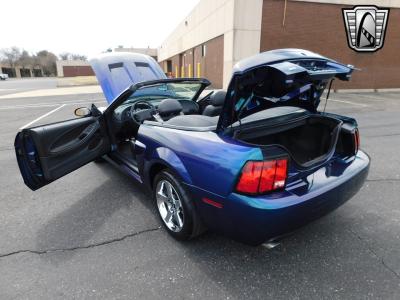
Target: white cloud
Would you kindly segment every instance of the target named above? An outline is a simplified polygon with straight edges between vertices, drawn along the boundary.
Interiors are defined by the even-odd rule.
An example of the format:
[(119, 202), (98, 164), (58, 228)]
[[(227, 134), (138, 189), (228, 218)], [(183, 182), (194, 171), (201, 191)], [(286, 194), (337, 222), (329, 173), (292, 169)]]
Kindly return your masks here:
[(64, 51), (88, 55), (94, 55), (109, 48), (114, 48), (120, 45), (127, 47), (157, 47), (179, 23), (193, 8), (200, 0), (111, 0), (107, 1), (83, 0), (2, 0), (0, 5), (1, 11), (1, 21), (3, 25), (0, 40), (0, 48), (16, 46), (35, 52), (44, 49), (54, 52), (58, 54)]

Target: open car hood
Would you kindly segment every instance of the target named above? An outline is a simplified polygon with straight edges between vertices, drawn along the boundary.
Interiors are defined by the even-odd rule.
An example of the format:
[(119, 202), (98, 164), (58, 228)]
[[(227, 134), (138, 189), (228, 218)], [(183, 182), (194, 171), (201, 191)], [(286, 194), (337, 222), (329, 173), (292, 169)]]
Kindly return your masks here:
[(155, 60), (149, 56), (141, 54), (120, 52), (118, 53), (107, 53), (94, 57), (89, 60), (108, 103), (112, 103), (116, 98), (120, 94), (132, 85), (140, 82), (149, 81), (160, 79), (166, 79), (166, 76), (161, 68)]
[(319, 104), (321, 95), (332, 79), (349, 80), (354, 69), (352, 65), (345, 65), (307, 50), (297, 49), (279, 49), (262, 53), (238, 62), (234, 67), (232, 79), (229, 85), (226, 98), (222, 112), (220, 116), (217, 129), (222, 130), (244, 117), (270, 107), (283, 106), (298, 106), (315, 112)]

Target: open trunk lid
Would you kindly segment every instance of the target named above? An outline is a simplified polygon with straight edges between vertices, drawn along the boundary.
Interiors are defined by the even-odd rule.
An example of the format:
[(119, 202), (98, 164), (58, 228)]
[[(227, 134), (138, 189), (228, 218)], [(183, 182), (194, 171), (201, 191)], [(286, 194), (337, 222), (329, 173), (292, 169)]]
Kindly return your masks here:
[(223, 109), (218, 122), (217, 130), (222, 131), (241, 119), (245, 117), (271, 107), (282, 106), (296, 106), (315, 112), (319, 104), (322, 93), (332, 79), (349, 80), (355, 67), (348, 65), (344, 65), (333, 60), (307, 50), (295, 49), (279, 49), (262, 53), (241, 61), (236, 64), (233, 71), (233, 76), (229, 85)]

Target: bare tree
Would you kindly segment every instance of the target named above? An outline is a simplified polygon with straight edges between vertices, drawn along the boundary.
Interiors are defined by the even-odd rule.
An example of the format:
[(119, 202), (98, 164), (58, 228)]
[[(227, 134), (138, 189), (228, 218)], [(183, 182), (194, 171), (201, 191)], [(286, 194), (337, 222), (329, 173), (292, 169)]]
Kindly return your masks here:
[(59, 55), (59, 56), (61, 59), (62, 60), (81, 60), (86, 61), (87, 59), (88, 58), (84, 55), (71, 53), (67, 52), (64, 52)]
[(71, 53), (67, 52), (62, 52), (64, 53), (59, 54), (60, 59), (65, 61), (66, 60), (70, 60), (71, 58)]
[(21, 77), (30, 76), (31, 76), (31, 74), (29, 68), (26, 67), (31, 66), (32, 66), (32, 57), (26, 50), (22, 50), (22, 51), (18, 59), (17, 63), (21, 68), (20, 72), (21, 76)]
[(1, 49), (0, 52), (4, 58), (4, 61), (8, 63), (11, 68), (14, 68), (19, 59), (21, 55), (21, 51), (18, 47), (14, 46), (10, 48)]
[(42, 71), (41, 61), (39, 57), (36, 55), (32, 55), (32, 67), (34, 70), (35, 73), (35, 69), (40, 69), (39, 73), (40, 75), (38, 76), (43, 76)]
[(25, 50), (23, 50), (17, 62), (17, 64), (21, 66), (24, 69), (29, 66), (32, 66), (32, 60), (33, 60), (31, 55)]
[(72, 56), (71, 56), (73, 60), (81, 60), (86, 61), (87, 59), (88, 58), (84, 55), (76, 54), (72, 54)]
[(55, 76), (56, 74), (56, 62), (58, 59), (56, 55), (46, 50), (41, 50), (43, 51), (39, 51), (36, 55), (38, 58), (44, 74), (46, 76)]

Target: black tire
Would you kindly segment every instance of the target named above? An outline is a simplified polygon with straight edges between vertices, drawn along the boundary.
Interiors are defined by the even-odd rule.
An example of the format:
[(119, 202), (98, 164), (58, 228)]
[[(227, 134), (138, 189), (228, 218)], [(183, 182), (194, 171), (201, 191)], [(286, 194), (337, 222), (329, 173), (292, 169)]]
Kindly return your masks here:
[[(188, 240), (197, 236), (204, 232), (205, 228), (202, 222), (188, 193), (179, 179), (169, 170), (167, 169), (162, 171), (156, 175), (153, 184), (153, 200), (156, 207), (157, 212), (164, 227), (171, 236), (178, 240), (183, 241)], [(157, 185), (162, 181), (166, 181), (171, 184), (181, 200), (182, 207), (183, 211), (183, 225), (181, 230), (177, 232), (173, 231), (167, 226), (162, 217), (157, 202)]]

